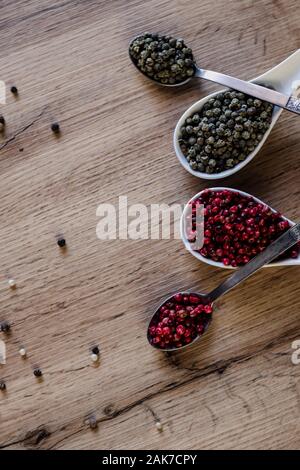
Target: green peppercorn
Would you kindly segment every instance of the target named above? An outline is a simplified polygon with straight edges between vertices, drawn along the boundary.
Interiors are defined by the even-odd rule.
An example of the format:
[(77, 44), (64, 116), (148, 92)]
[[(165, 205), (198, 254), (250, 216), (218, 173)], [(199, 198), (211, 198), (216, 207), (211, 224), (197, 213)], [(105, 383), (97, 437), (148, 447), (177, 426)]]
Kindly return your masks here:
[(197, 114), (194, 114), (192, 118), (192, 122), (195, 124), (198, 124), (200, 120), (200, 118), (199, 114), (195, 113)]
[(214, 116), (213, 110), (208, 110), (205, 112), (205, 116), (209, 118), (210, 118)]
[(133, 40), (129, 47), (129, 53), (135, 65), (139, 68), (141, 72), (158, 82), (171, 85), (182, 82), (191, 77), (195, 74), (195, 64), (192, 50), (185, 45), (183, 39), (178, 39), (168, 36), (160, 36), (157, 34), (145, 33), (145, 34)]
[(187, 118), (180, 132), (179, 143), (182, 151), (193, 170), (209, 174), (222, 172), (233, 167), (246, 159), (263, 138), (264, 134), (270, 125), (273, 110), (273, 106), (268, 103), (258, 100), (233, 90), (219, 93), (208, 100), (200, 110)]
[(221, 109), (219, 108), (214, 108), (213, 111), (214, 116), (219, 116), (221, 113)]
[(196, 138), (195, 137), (191, 137), (188, 139), (188, 143), (193, 146), (196, 142)]
[(243, 133), (242, 131), (242, 135), (243, 139), (247, 140), (250, 139), (250, 135), (251, 136), (249, 132), (248, 131), (244, 131)]
[(233, 159), (230, 159), (226, 160), (226, 165), (229, 169), (230, 168), (234, 166), (234, 161)]

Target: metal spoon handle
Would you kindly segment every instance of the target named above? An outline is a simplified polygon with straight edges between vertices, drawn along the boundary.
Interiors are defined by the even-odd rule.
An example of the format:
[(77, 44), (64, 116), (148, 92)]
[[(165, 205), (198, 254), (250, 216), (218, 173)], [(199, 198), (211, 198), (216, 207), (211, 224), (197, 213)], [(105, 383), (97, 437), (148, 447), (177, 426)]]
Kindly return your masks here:
[(270, 245), (262, 252), (245, 265), (239, 269), (231, 276), (211, 292), (208, 296), (209, 300), (212, 302), (229, 291), (267, 264), (279, 256), (294, 245), (300, 240), (300, 224), (297, 224), (290, 229)]
[(198, 68), (197, 66), (195, 75), (200, 78), (208, 80), (242, 92), (268, 102), (300, 115), (300, 100), (295, 97), (291, 97), (271, 89), (258, 85), (254, 83), (241, 80), (221, 73)]

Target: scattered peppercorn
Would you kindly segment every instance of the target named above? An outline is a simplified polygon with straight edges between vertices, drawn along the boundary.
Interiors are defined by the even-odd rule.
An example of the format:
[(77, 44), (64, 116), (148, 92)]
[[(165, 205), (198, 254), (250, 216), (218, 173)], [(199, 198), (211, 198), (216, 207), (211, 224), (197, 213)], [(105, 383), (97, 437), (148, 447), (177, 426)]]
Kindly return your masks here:
[(6, 385), (4, 381), (2, 379), (0, 382), (0, 391), (5, 391), (6, 389)]
[(35, 368), (33, 372), (34, 376), (38, 378), (42, 377), (43, 374), (42, 373), (41, 369), (37, 368)]
[(163, 304), (156, 313), (150, 323), (148, 331), (148, 337), (151, 344), (156, 347), (162, 349), (177, 349), (192, 342), (197, 337), (204, 334), (211, 319), (213, 309), (211, 304), (205, 304), (202, 297), (196, 294), (181, 293), (177, 293)]
[(57, 241), (57, 243), (60, 248), (64, 248), (66, 245), (66, 240), (63, 238), (59, 238)]
[(92, 348), (92, 353), (96, 355), (99, 355), (100, 354), (100, 350), (98, 346), (96, 346)]
[(160, 421), (156, 421), (155, 425), (157, 430), (161, 432), (163, 431), (163, 426), (161, 422)]
[(8, 322), (4, 321), (6, 322), (2, 322), (0, 326), (0, 331), (6, 334), (8, 334), (9, 333), (11, 329), (11, 325)]
[(19, 353), (21, 357), (25, 358), (27, 355), (26, 349), (23, 347), (22, 346), (19, 350)]
[(12, 86), (10, 90), (12, 94), (18, 95), (16, 94), (18, 94), (18, 90), (16, 86)]
[(16, 281), (13, 279), (9, 279), (8, 282), (9, 287), (13, 290), (16, 289), (17, 285)]
[(51, 127), (52, 132), (57, 134), (60, 133), (60, 127), (58, 123), (56, 122), (52, 124)]
[[(200, 196), (189, 203), (192, 208), (192, 216), (186, 227), (186, 231), (189, 242), (194, 243), (196, 239), (196, 213), (193, 209), (199, 204), (204, 205), (204, 240), (203, 247), (198, 251), (204, 257), (228, 266), (236, 267), (246, 264), (254, 257), (264, 250), (271, 243), (290, 228), (290, 223), (277, 212), (273, 211), (267, 205), (257, 202), (253, 198), (231, 190), (222, 190), (218, 191), (209, 189), (202, 192)], [(299, 243), (281, 257), (297, 258), (299, 254)]]
[(3, 115), (0, 115), (0, 124), (3, 128), (5, 125), (5, 119)]
[(152, 79), (163, 84), (167, 84), (171, 85), (182, 82), (193, 76), (195, 72), (194, 60), (192, 50), (185, 45), (183, 39), (179, 39), (169, 36), (161, 36), (157, 34), (146, 33), (132, 41), (129, 48), (129, 52), (132, 59), (136, 66), (146, 75)]
[(98, 424), (97, 420), (95, 416), (90, 416), (88, 419), (88, 421), (90, 429), (94, 430), (97, 429), (98, 425)]
[(200, 111), (193, 114), (185, 120), (185, 124), (181, 128), (179, 136), (179, 145), (191, 168), (195, 171), (210, 174), (219, 173), (231, 169), (246, 159), (256, 148), (271, 124), (273, 105), (233, 90), (228, 91), (217, 94), (206, 102)]

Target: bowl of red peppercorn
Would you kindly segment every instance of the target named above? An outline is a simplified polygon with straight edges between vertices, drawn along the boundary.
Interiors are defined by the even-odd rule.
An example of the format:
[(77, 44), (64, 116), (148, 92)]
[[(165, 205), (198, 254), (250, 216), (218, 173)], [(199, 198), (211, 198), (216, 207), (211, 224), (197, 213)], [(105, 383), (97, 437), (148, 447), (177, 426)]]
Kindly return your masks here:
[[(201, 191), (192, 198), (185, 207), (181, 220), (181, 236), (186, 248), (198, 259), (215, 267), (228, 268), (236, 268), (244, 265), (261, 252), (270, 244), (295, 224), (290, 220), (259, 199), (243, 191), (222, 187), (216, 187)], [(265, 267), (300, 265), (300, 250), (299, 243), (274, 262), (270, 263)], [(203, 243), (200, 247), (195, 244), (198, 228), (195, 213), (200, 204), (203, 209), (203, 219), (199, 226), (202, 231)]]
[(147, 332), (147, 337), (150, 345), (157, 349), (167, 351), (173, 351), (180, 348), (181, 349), (191, 344), (204, 335), (210, 324), (212, 319), (213, 307), (205, 298), (198, 294), (190, 292), (179, 292), (169, 297), (159, 305), (149, 324)]

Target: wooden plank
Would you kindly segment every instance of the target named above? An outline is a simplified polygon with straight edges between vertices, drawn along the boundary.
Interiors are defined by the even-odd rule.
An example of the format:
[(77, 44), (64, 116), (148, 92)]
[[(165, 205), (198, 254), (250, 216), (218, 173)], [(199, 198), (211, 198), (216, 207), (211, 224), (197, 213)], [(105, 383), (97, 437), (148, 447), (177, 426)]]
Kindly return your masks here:
[[(134, 70), (127, 57), (127, 45), (131, 37), (146, 30), (168, 31), (184, 37), (203, 66), (250, 79), (282, 60), (299, 46), (299, 11), (296, 0), (251, 2), (219, 1), (217, 7), (207, 0), (169, 2), (165, 0), (133, 1), (57, 1), (17, 0), (12, 8), (11, 2), (2, 2), (0, 9), (0, 79), (19, 88), (19, 100), (8, 94), (8, 101), (3, 110), (8, 128), (0, 143), (0, 267), (1, 319), (13, 322), (13, 332), (7, 342), (7, 364), (0, 367), (0, 377), (6, 380), (8, 391), (0, 396), (0, 448), (159, 448), (163, 449), (230, 448), (299, 448), (299, 367), (291, 364), (291, 342), (299, 337), (300, 292), (298, 267), (263, 271), (218, 303), (213, 326), (207, 336), (190, 350), (170, 358), (149, 348), (145, 339), (146, 324), (157, 302), (168, 293), (183, 288), (210, 289), (228, 274), (200, 264), (186, 252), (180, 240), (140, 241), (99, 241), (96, 237), (96, 209), (99, 203), (117, 203), (119, 195), (128, 195), (128, 203), (184, 203), (194, 194), (208, 185), (185, 172), (178, 163), (172, 148), (172, 132), (178, 118), (189, 105), (218, 86), (194, 82), (179, 90), (166, 90), (149, 83)], [(300, 147), (297, 116), (284, 113), (264, 149), (242, 172), (224, 181), (226, 185), (253, 193), (296, 220), (298, 215), (300, 169), (297, 160)], [(100, 367), (92, 367), (88, 348), (98, 342), (102, 350)], [(62, 232), (66, 235), (68, 250), (64, 256), (56, 246), (56, 235)], [(92, 433), (85, 421), (91, 413), (99, 420), (99, 431)], [(51, 132), (50, 125), (55, 119), (61, 123), (62, 135), (58, 140)], [(33, 376), (31, 368), (38, 364), (44, 372), (44, 379), (40, 384)], [(15, 278), (19, 287), (13, 293), (7, 286), (7, 275)], [(28, 359), (22, 360), (17, 352), (21, 343), (28, 351)], [(156, 415), (162, 422), (165, 430), (160, 434), (155, 427)]]

